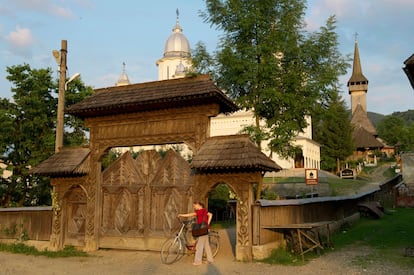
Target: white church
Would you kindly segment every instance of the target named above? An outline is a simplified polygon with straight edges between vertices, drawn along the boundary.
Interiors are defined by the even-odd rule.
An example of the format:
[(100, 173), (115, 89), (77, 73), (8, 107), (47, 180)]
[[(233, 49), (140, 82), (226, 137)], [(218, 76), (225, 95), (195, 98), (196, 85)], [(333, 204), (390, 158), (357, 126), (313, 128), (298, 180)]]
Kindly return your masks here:
[[(191, 50), (189, 41), (183, 33), (183, 30), (179, 23), (178, 10), (177, 13), (177, 18), (175, 26), (173, 28), (172, 33), (165, 42), (163, 57), (156, 62), (158, 69), (158, 80), (160, 81), (185, 77), (187, 71), (189, 71), (191, 64)], [(312, 139), (312, 131), (311, 118), (307, 117), (308, 126), (292, 140), (293, 144), (301, 147), (302, 153), (293, 158), (286, 159), (281, 157), (274, 153), (272, 155), (265, 141), (262, 145), (262, 151), (284, 169), (305, 168), (309, 168), (320, 169), (320, 145)], [(210, 136), (217, 136), (238, 134), (243, 130), (245, 126), (254, 124), (255, 120), (252, 111), (239, 111), (229, 115), (221, 114), (211, 119)], [(129, 78), (125, 71), (125, 63), (123, 70), (116, 84), (117, 86), (130, 84)]]

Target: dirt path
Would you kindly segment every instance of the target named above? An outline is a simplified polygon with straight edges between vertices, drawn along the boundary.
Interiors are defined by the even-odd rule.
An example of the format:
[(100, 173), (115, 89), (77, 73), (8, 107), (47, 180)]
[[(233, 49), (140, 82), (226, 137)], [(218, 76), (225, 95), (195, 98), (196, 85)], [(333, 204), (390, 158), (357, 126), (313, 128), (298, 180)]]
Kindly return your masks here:
[(370, 248), (362, 247), (353, 247), (327, 253), (313, 260), (302, 266), (295, 267), (291, 266), (271, 265), (258, 262), (239, 262), (234, 260), (234, 252), (230, 243), (234, 238), (234, 231), (220, 230), (221, 242), (221, 247), (214, 264), (192, 267), (193, 256), (185, 256), (178, 262), (171, 265), (165, 265), (161, 263), (158, 252), (151, 252), (116, 250), (101, 250), (91, 253), (92, 257), (50, 258), (0, 252), (0, 274), (13, 275), (29, 274), (34, 275), (70, 274), (83, 275), (142, 274), (170, 274), (174, 275), (199, 274), (247, 274), (259, 274), (263, 275), (272, 274), (313, 274), (323, 275), (338, 274), (370, 274), (387, 274), (399, 275), (414, 274), (414, 270), (409, 270), (390, 265), (386, 262), (368, 264), (365, 268), (353, 263), (357, 258), (371, 253)]

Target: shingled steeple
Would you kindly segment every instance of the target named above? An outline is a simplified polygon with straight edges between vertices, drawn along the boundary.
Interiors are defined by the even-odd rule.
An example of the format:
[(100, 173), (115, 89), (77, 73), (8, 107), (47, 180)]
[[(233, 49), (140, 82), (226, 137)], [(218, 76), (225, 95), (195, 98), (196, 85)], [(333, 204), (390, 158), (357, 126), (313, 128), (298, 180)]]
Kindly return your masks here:
[(351, 94), (351, 103), (352, 115), (356, 109), (359, 104), (365, 112), (367, 111), (366, 100), (366, 95), (368, 88), (368, 79), (363, 75), (362, 71), (357, 39), (355, 39), (354, 57), (353, 62), (353, 69), (352, 74), (347, 84), (349, 91), (350, 96)]

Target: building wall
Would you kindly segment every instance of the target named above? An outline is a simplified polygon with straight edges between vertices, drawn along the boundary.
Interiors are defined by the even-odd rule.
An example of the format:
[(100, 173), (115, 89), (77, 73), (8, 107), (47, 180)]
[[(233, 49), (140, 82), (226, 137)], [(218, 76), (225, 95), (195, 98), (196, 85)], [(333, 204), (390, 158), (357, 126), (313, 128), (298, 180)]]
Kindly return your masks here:
[(158, 80), (165, 80), (183, 77), (186, 75), (181, 75), (177, 76), (176, 73), (177, 66), (179, 66), (181, 62), (187, 70), (190, 66), (190, 62), (185, 58), (169, 57), (165, 57), (157, 61), (158, 71)]
[[(245, 126), (255, 124), (255, 119), (251, 111), (239, 111), (230, 115), (221, 114), (211, 119), (210, 131), (210, 135), (213, 136), (230, 135), (239, 134)], [(320, 146), (312, 140), (312, 131), (311, 118), (306, 116), (306, 118), (308, 125), (304, 130), (304, 132), (299, 134), (293, 141), (293, 144), (301, 147), (303, 152), (304, 164), (304, 168), (320, 168)], [(273, 160), (284, 169), (290, 169), (295, 168), (295, 161), (292, 157), (287, 159), (271, 152), (268, 148), (268, 143), (266, 140), (262, 145), (262, 152)]]
[[(351, 95), (351, 101), (352, 115), (358, 105), (361, 105), (365, 112), (367, 111), (366, 92), (367, 94), (366, 90), (360, 90), (356, 89), (359, 87), (353, 87), (352, 91), (350, 91)], [(359, 85), (362, 86), (364, 85)]]

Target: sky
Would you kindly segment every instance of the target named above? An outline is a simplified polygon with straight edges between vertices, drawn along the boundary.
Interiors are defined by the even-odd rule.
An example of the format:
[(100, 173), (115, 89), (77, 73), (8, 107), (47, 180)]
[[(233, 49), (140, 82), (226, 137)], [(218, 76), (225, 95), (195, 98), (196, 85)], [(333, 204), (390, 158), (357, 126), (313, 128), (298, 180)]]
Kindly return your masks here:
[[(114, 86), (122, 72), (124, 61), (127, 74), (132, 84), (156, 80), (158, 76), (156, 62), (163, 54), (165, 42), (171, 34), (176, 21), (176, 9), (179, 8), (179, 22), (192, 47), (201, 40), (211, 53), (216, 49), (221, 33), (202, 19), (199, 15), (200, 11), (205, 11), (205, 0), (158, 0), (152, 1), (134, 0), (0, 0), (0, 98), (12, 98), (11, 83), (6, 80), (6, 67), (28, 63), (33, 69), (52, 68), (57, 80), (58, 76), (58, 67), (52, 54), (52, 50), (61, 50), (61, 40), (67, 40), (67, 77), (79, 72), (84, 83), (95, 88)], [(414, 109), (414, 91), (402, 69), (404, 61), (414, 53), (414, 31), (412, 27), (414, 10), (414, 0), (308, 0), (305, 18), (307, 31), (315, 31), (324, 25), (329, 16), (335, 15), (337, 19), (337, 33), (339, 37), (339, 49), (342, 54), (353, 56), (356, 33), (358, 42), (362, 71), (369, 81), (367, 96), (367, 107), (368, 111), (386, 115)], [(352, 73), (351, 67), (347, 74), (340, 78), (342, 95), (349, 109), (350, 100), (346, 84)]]

